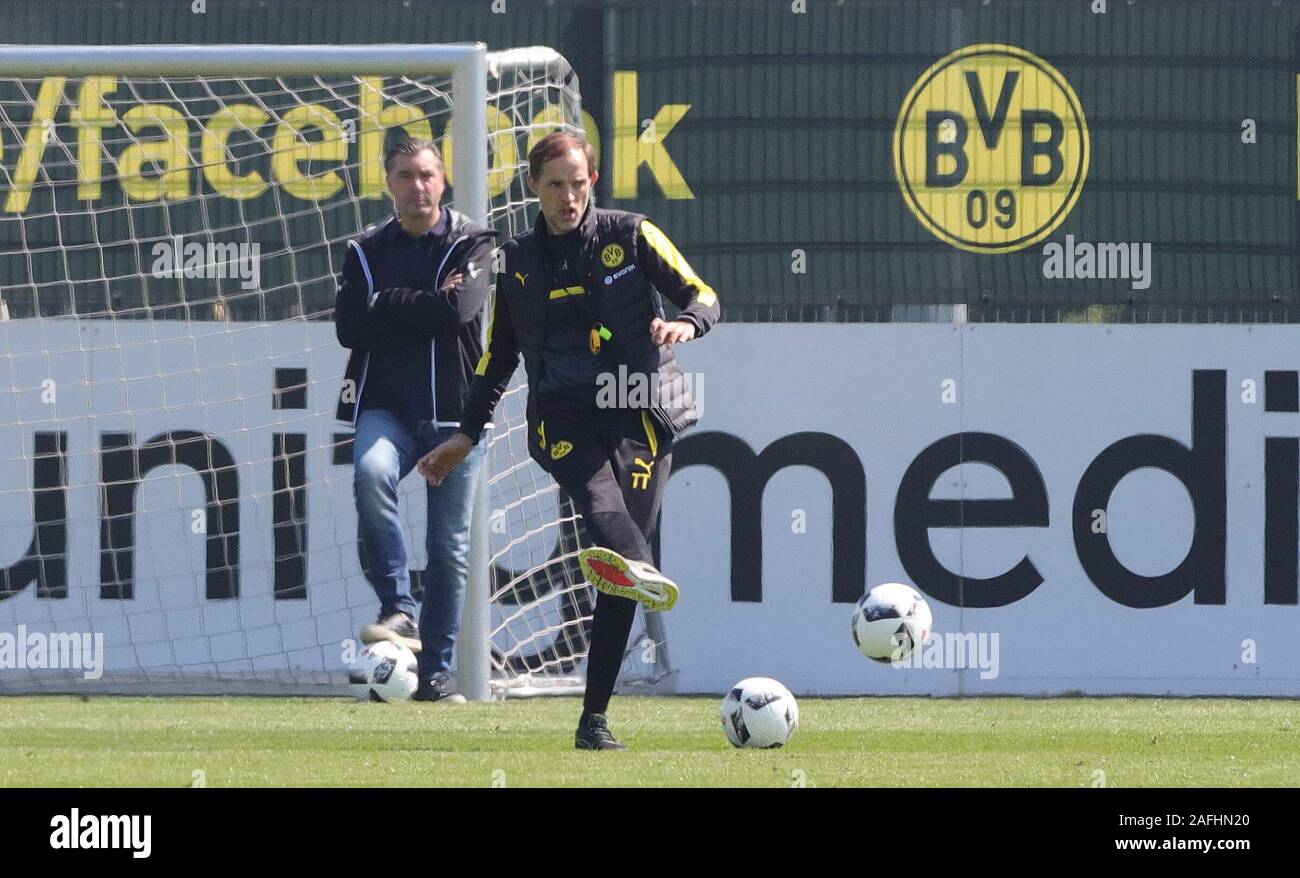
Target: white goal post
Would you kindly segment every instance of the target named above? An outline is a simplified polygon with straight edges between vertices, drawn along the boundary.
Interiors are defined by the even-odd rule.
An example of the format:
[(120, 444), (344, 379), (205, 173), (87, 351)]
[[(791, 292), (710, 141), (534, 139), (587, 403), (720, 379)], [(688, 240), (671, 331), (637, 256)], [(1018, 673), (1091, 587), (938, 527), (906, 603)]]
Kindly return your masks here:
[[(99, 676), (57, 664), (5, 666), (0, 642), (0, 691), (79, 691), (92, 678), (106, 691), (339, 693), (348, 639), (375, 606), (357, 559), (349, 440), (332, 420), (343, 358), (329, 318), (344, 241), (389, 212), (375, 163), (393, 129), (426, 131), (444, 142), (452, 207), (508, 237), (531, 225), (536, 203), (524, 184), (527, 147), (549, 130), (583, 126), (576, 78), (563, 56), (544, 46), (493, 52), (477, 43), (450, 45), (0, 46), (0, 362), (0, 444), (14, 450), (0, 456), (0, 633), (31, 638), (103, 634)], [(474, 547), (456, 670), (462, 692), (479, 701), (505, 692), (574, 691), (581, 683), (591, 596), (572, 559), (582, 534), (572, 507), (526, 456), (520, 375), (498, 414), (471, 528)], [(654, 681), (666, 673), (660, 632), (634, 636), (625, 677)], [(403, 482), (404, 524), (413, 561), (423, 548), (418, 479)]]

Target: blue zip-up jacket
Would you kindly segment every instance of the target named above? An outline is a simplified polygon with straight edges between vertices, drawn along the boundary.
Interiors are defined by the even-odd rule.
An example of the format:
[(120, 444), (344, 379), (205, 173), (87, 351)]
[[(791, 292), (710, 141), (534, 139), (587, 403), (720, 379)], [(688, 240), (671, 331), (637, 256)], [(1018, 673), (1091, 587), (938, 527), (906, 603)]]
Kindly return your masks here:
[[(448, 232), (414, 238), (403, 231), (396, 217), (370, 228), (348, 243), (336, 299), (334, 317), (339, 344), (351, 350), (339, 399), (337, 418), (354, 424), (363, 404), (389, 409), (410, 420), (428, 420), (445, 427), (459, 426), (463, 400), (482, 352), (481, 335), (482, 310), (488, 295), (495, 233), (476, 224), (459, 212), (443, 207)], [(458, 270), (464, 275), (462, 281), (443, 291), (444, 280)], [(373, 396), (367, 401), (367, 384)]]

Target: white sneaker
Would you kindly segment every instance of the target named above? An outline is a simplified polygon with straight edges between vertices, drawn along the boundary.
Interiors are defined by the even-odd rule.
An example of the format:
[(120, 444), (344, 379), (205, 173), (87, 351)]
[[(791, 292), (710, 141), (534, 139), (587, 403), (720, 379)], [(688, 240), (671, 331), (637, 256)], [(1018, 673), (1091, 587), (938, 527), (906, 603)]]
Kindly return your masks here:
[(652, 610), (667, 611), (675, 605), (679, 596), (678, 586), (648, 563), (627, 559), (610, 549), (595, 547), (579, 551), (578, 555), (581, 568), (586, 578), (598, 591), (635, 600)]

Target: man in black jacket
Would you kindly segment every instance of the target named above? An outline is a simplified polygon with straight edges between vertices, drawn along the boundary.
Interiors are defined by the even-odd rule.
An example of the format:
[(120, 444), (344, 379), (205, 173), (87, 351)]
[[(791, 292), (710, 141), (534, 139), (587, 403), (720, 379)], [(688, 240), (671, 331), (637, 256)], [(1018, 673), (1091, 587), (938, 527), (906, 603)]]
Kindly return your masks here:
[[(661, 230), (638, 213), (599, 209), (589, 203), (596, 177), (593, 147), (577, 136), (558, 132), (543, 138), (529, 153), (529, 185), (539, 196), (541, 213), (534, 228), (503, 245), (504, 267), (498, 276), (487, 345), (466, 400), (459, 431), (420, 461), (419, 468), (432, 485), (444, 484), (478, 447), (482, 431), (523, 354), (529, 387), (528, 430), (530, 454), (575, 502), (596, 545), (579, 553), (583, 572), (600, 593), (594, 608), (583, 714), (574, 740), (579, 749), (625, 749), (610, 732), (605, 717), (638, 602), (650, 609), (669, 610), (677, 600), (678, 587), (654, 567), (650, 545), (670, 467), (672, 438), (698, 420), (697, 406), (671, 347), (705, 334), (721, 314), (715, 292), (699, 278)], [(665, 320), (659, 295), (667, 296), (681, 311), (674, 320)]]
[(462, 699), (450, 685), (450, 668), (459, 627), (468, 570), (470, 503), (483, 456), (480, 449), (441, 491), (427, 490), (427, 565), (423, 576), (424, 594), (417, 630), (405, 542), (398, 513), (398, 486), (421, 456), (460, 429), (462, 401), (481, 353), (481, 311), (487, 297), (494, 234), (439, 204), (445, 187), (445, 168), (435, 143), (412, 138), (397, 143), (385, 156), (386, 179), (397, 215), (349, 242), (334, 310), (338, 341), (350, 351), (337, 417), (354, 425), (354, 486), (364, 570), (382, 605), (377, 623), (362, 627), (361, 641), (391, 640), (409, 646), (420, 657), (417, 700)]

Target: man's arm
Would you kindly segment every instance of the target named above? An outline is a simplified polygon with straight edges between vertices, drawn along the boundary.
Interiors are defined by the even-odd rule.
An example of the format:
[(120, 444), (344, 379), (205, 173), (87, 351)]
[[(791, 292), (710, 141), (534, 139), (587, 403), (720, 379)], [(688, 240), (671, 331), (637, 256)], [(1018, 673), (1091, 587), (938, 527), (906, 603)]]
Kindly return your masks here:
[(475, 370), (475, 376), (463, 402), (460, 431), (477, 444), (486, 424), (490, 419), (518, 364), (519, 349), (507, 300), (503, 292), (503, 285), (509, 281), (504, 273), (498, 276), (488, 329), (487, 347)]
[(476, 369), (475, 376), (464, 400), (459, 431), (422, 457), (417, 464), (417, 469), (430, 485), (437, 487), (455, 467), (464, 461), (475, 444), (479, 442), (483, 431), (518, 364), (519, 352), (507, 301), (502, 292), (502, 284), (506, 282), (504, 275), (498, 276), (488, 329), (487, 347)]
[(422, 337), (410, 327), (381, 318), (368, 310), (367, 301), (372, 292), (370, 280), (357, 245), (349, 242), (338, 284), (334, 313), (337, 337), (340, 344), (347, 349), (393, 350), (419, 341)]
[(715, 291), (701, 280), (682, 255), (662, 231), (648, 220), (643, 220), (638, 229), (637, 261), (640, 267), (658, 290), (682, 311), (675, 319), (691, 324), (694, 328), (694, 336), (699, 337), (706, 333), (720, 317), (720, 306)]
[(453, 281), (435, 291), (404, 288), (380, 290), (371, 307), (372, 313), (382, 318), (417, 328), (431, 335), (453, 335), (480, 313), (488, 296), (493, 238), (483, 235), (473, 241), (446, 276)]

